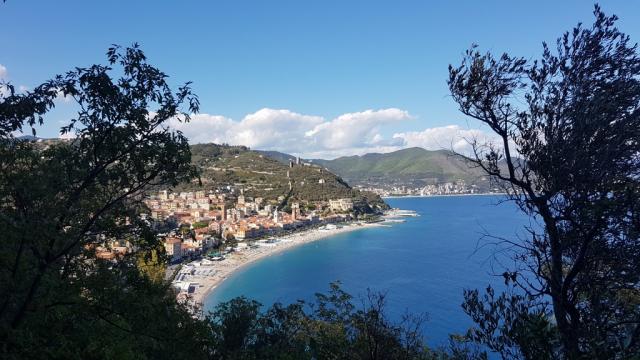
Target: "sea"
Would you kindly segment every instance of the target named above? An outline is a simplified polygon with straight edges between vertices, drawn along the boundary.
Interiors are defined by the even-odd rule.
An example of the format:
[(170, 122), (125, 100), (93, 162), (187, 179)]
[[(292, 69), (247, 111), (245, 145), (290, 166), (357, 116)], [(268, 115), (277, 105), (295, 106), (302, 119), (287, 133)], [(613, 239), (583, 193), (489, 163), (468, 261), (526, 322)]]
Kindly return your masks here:
[(204, 301), (205, 310), (213, 310), (216, 304), (243, 295), (268, 306), (275, 302), (292, 303), (299, 299), (312, 302), (315, 293), (327, 291), (331, 282), (340, 281), (344, 290), (357, 297), (366, 295), (368, 290), (385, 293), (389, 318), (399, 320), (404, 313), (426, 314), (427, 320), (422, 330), (427, 343), (433, 346), (445, 345), (450, 334), (465, 332), (473, 323), (461, 307), (464, 289), (485, 289), (489, 284), (499, 289), (503, 288), (504, 259), (500, 258), (499, 238), (516, 239), (523, 234), (523, 227), (530, 222), (516, 207), (499, 195), (459, 196), (390, 198), (384, 199), (391, 207), (416, 211), (420, 216), (403, 218), (407, 221), (380, 227), (370, 227), (305, 244), (245, 266), (233, 274)]

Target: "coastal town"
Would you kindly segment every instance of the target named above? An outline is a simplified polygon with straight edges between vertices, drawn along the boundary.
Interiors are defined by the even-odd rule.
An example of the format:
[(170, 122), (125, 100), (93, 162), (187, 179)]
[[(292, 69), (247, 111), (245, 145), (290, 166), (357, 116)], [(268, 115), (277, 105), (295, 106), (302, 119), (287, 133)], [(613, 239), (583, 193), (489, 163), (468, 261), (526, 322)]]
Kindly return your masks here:
[[(287, 207), (289, 211), (281, 210), (276, 203), (284, 199), (267, 200), (245, 196), (242, 189), (231, 186), (221, 186), (208, 191), (171, 192), (167, 190), (161, 190), (147, 196), (143, 201), (148, 210), (145, 218), (157, 232), (169, 261), (169, 266), (166, 271), (166, 278), (171, 281), (179, 299), (191, 305), (196, 310), (202, 308), (205, 296), (238, 268), (263, 257), (272, 255), (294, 246), (343, 233), (374, 226), (387, 226), (391, 223), (404, 221), (397, 218), (418, 215), (414, 213), (392, 209), (373, 221), (369, 218), (365, 221), (357, 219), (353, 212), (352, 199), (344, 198), (316, 202), (311, 206), (293, 202)], [(118, 255), (127, 252), (127, 245), (118, 243), (98, 249), (97, 256), (104, 259), (117, 259)]]
[[(238, 148), (208, 145), (195, 148), (197, 156), (205, 161), (202, 167), (206, 171), (205, 186), (177, 189), (155, 189), (142, 197), (142, 216), (156, 234), (168, 264), (163, 277), (170, 281), (179, 299), (191, 305), (193, 309), (202, 309), (207, 295), (237, 269), (258, 259), (275, 254), (288, 248), (338, 234), (375, 226), (388, 226), (405, 221), (402, 217), (417, 216), (415, 213), (380, 207), (372, 204), (368, 213), (362, 211), (363, 201), (352, 194), (373, 194), (377, 196), (422, 196), (475, 194), (480, 192), (476, 186), (466, 184), (464, 180), (416, 187), (407, 185), (386, 186), (382, 187), (358, 185), (352, 191), (326, 170), (297, 158), (284, 164), (271, 160), (261, 154)], [(116, 240), (95, 250), (99, 258), (116, 261), (120, 255), (133, 252), (126, 241)], [(205, 155), (208, 150), (218, 155), (217, 162), (212, 165)], [(238, 181), (227, 175), (232, 172), (241, 172)], [(280, 193), (273, 191), (280, 182), (285, 184)]]
[[(214, 189), (180, 192), (162, 190), (149, 194), (143, 201), (147, 208), (145, 218), (158, 234), (169, 262), (165, 277), (171, 281), (179, 299), (200, 308), (206, 295), (234, 270), (261, 257), (268, 256), (289, 247), (369, 226), (379, 226), (370, 221), (358, 221), (353, 214), (353, 203), (351, 199), (343, 198), (304, 204), (293, 202), (284, 210), (279, 207), (284, 198), (268, 200), (245, 196), (242, 188), (226, 185)], [(130, 251), (126, 242), (116, 241), (109, 246), (99, 247), (96, 253), (99, 258), (117, 260), (118, 256)]]
[[(194, 182), (173, 188), (156, 188), (138, 196), (140, 216), (156, 237), (155, 256), (162, 257), (154, 271), (154, 276), (169, 281), (175, 290), (178, 299), (187, 303), (195, 310), (202, 307), (206, 295), (235, 270), (257, 259), (274, 254), (290, 247), (342, 233), (374, 226), (382, 226), (388, 206), (379, 196), (353, 189), (338, 177), (327, 170), (296, 158), (284, 164), (245, 147), (205, 144), (191, 147), (193, 159), (201, 171), (201, 177)], [(105, 260), (118, 261), (123, 256), (137, 252), (130, 241), (115, 239), (106, 239), (94, 249), (97, 257)]]
[(329, 200), (326, 204), (319, 202), (313, 205), (320, 210), (304, 212), (299, 202), (291, 203), (289, 212), (281, 211), (278, 206), (261, 198), (246, 197), (242, 191), (230, 186), (226, 186), (215, 190), (173, 193), (162, 190), (146, 199), (145, 203), (150, 211), (150, 218), (159, 230), (169, 230), (159, 234), (163, 239), (166, 252), (174, 263), (184, 258), (191, 258), (205, 254), (211, 249), (224, 245), (231, 245), (231, 247), (246, 247), (256, 240), (286, 233), (296, 229), (347, 222), (352, 219), (350, 212), (353, 208), (352, 199), (341, 199)]
[(353, 186), (363, 191), (368, 191), (379, 195), (383, 197), (402, 196), (431, 196), (454, 195), (492, 194), (502, 192), (497, 188), (486, 188), (486, 186), (480, 187), (474, 184), (469, 185), (465, 180), (459, 180), (454, 182), (445, 182), (418, 186), (409, 184), (398, 184), (392, 185), (375, 183), (377, 184), (357, 185)]
[[(365, 221), (355, 216), (353, 199), (347, 198), (330, 199), (326, 201), (287, 201), (281, 196), (275, 199), (246, 196), (242, 186), (222, 185), (205, 190), (173, 192), (165, 189), (150, 193), (143, 200), (146, 210), (142, 216), (157, 233), (168, 261), (165, 278), (171, 282), (179, 299), (191, 305), (194, 310), (202, 309), (206, 296), (232, 273), (241, 267), (263, 257), (270, 256), (291, 247), (338, 234), (374, 226), (389, 226), (394, 223), (404, 222), (403, 217), (418, 216), (415, 212), (392, 209)], [(382, 196), (421, 196), (475, 194), (475, 188), (461, 181), (415, 188), (403, 186), (382, 189), (371, 187), (359, 189), (376, 193)], [(117, 260), (118, 256), (130, 251), (126, 242), (116, 241), (108, 246), (98, 247), (96, 254), (99, 258)]]
[[(196, 311), (203, 309), (206, 296), (236, 270), (258, 259), (274, 255), (286, 249), (342, 233), (373, 227), (386, 227), (407, 221), (403, 217), (418, 216), (413, 212), (390, 208), (380, 197), (482, 194), (486, 189), (459, 179), (455, 181), (422, 185), (395, 183), (388, 184), (380, 183), (359, 184), (352, 188), (327, 169), (299, 158), (287, 158), (285, 163), (271, 158), (266, 154), (251, 151), (247, 148), (203, 144), (192, 147), (194, 160), (203, 172), (202, 183), (167, 189), (155, 189), (140, 197), (142, 216), (157, 236), (167, 266), (158, 271), (164, 279), (170, 282), (178, 298)], [(116, 261), (122, 255), (135, 252), (127, 241), (113, 240), (95, 249), (99, 258)]]

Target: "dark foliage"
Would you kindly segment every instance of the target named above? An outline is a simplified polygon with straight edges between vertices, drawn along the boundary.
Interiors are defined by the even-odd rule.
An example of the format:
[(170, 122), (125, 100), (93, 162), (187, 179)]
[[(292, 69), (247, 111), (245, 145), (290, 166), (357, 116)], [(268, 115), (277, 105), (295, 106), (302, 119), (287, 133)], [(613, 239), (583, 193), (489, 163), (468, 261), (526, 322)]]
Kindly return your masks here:
[(241, 297), (219, 305), (209, 318), (214, 336), (213, 357), (223, 359), (364, 359), (370, 360), (381, 359), (389, 360), (398, 359), (466, 359), (477, 353), (456, 346), (460, 354), (456, 357), (443, 350), (430, 350), (424, 343), (421, 334), (424, 317), (407, 316), (398, 324), (387, 319), (385, 312), (385, 296), (381, 294), (369, 293), (356, 305), (353, 298), (340, 289), (338, 284), (332, 284), (328, 294), (317, 294), (315, 302), (311, 304), (300, 302), (285, 306), (277, 303), (264, 312), (260, 311), (260, 303)]
[[(16, 94), (9, 85), (9, 95), (0, 98), (0, 228), (3, 246), (0, 261), (0, 358), (164, 358), (168, 351), (186, 355), (198, 345), (192, 341), (183, 351), (177, 351), (173, 337), (194, 337), (206, 328), (192, 319), (187, 310), (178, 305), (165, 284), (154, 282), (136, 266), (142, 258), (154, 253), (158, 246), (155, 236), (138, 216), (141, 196), (148, 185), (173, 185), (191, 178), (195, 175), (186, 138), (167, 129), (165, 123), (169, 118), (189, 119), (180, 109), (184, 107), (190, 112), (197, 111), (198, 102), (187, 84), (174, 93), (166, 83), (167, 76), (147, 63), (143, 52), (135, 47), (124, 49), (115, 47), (108, 50), (108, 64), (76, 69), (53, 79), (24, 94)], [(61, 131), (74, 136), (73, 140), (50, 142), (21, 141), (13, 138), (12, 132), (30, 126), (33, 134), (59, 93), (72, 98), (79, 112)], [(129, 242), (132, 251), (115, 262), (98, 259), (95, 255), (95, 247), (108, 244), (112, 238)], [(121, 75), (118, 79), (111, 78), (113, 73)]]
[[(515, 241), (502, 241), (502, 250), (511, 253), (515, 267), (505, 270), (505, 280), (522, 294), (495, 297), (491, 291), (483, 300), (476, 292), (467, 293), (466, 309), (479, 324), (473, 339), (494, 347), (517, 348), (506, 358), (625, 358), (640, 353), (640, 60), (636, 45), (615, 27), (616, 16), (606, 16), (596, 5), (594, 25), (588, 29), (580, 25), (557, 40), (555, 50), (544, 44), (540, 60), (530, 61), (505, 54), (498, 58), (478, 52), (475, 47), (468, 51), (460, 67), (450, 67), (449, 86), (453, 97), (463, 113), (486, 124), (498, 137), (499, 143), (485, 144), (472, 140), (475, 156), (473, 164), (489, 174), (535, 223), (528, 229), (528, 238)], [(500, 321), (504, 326), (496, 333), (494, 321)], [(529, 335), (541, 336), (537, 341), (526, 340)], [(550, 347), (543, 344), (544, 340), (555, 345)], [(521, 333), (523, 326), (531, 333)]]

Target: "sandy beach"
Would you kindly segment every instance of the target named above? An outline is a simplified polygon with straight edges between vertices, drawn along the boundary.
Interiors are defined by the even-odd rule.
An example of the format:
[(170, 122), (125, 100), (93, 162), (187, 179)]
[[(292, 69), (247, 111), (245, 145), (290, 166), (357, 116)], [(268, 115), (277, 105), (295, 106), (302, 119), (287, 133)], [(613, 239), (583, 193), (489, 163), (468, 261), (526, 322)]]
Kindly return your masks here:
[[(194, 275), (185, 276), (183, 282), (197, 283), (198, 285), (194, 293), (190, 294), (189, 302), (196, 306), (196, 308), (202, 309), (206, 297), (231, 275), (236, 271), (244, 266), (260, 259), (278, 254), (286, 250), (302, 244), (308, 243), (339, 234), (359, 230), (370, 227), (381, 226), (386, 226), (380, 223), (362, 224), (355, 224), (345, 225), (339, 228), (326, 230), (314, 229), (303, 231), (288, 235), (275, 237), (280, 241), (272, 244), (264, 243), (259, 243), (259, 248), (244, 248), (236, 251), (226, 256), (224, 260), (218, 261), (208, 266), (196, 266), (197, 270)], [(183, 268), (190, 265), (186, 263)]]

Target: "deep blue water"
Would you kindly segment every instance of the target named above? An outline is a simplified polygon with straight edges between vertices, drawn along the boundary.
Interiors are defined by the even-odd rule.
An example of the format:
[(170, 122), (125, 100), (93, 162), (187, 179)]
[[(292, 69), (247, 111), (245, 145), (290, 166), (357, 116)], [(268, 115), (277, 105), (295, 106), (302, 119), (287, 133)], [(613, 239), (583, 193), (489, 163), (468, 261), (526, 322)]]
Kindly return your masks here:
[(364, 295), (367, 288), (387, 292), (388, 309), (391, 317), (399, 318), (407, 309), (413, 313), (428, 313), (429, 319), (424, 330), (428, 342), (433, 345), (443, 344), (451, 333), (465, 331), (472, 322), (461, 309), (464, 288), (485, 288), (489, 283), (499, 288), (503, 282), (502, 277), (493, 275), (501, 269), (492, 259), (493, 248), (489, 246), (477, 247), (488, 242), (481, 239), (483, 233), (512, 238), (520, 232), (527, 219), (510, 203), (497, 204), (501, 198), (497, 196), (462, 196), (456, 197), (402, 198), (385, 200), (393, 207), (416, 210), (421, 216), (387, 227), (369, 228), (335, 236), (327, 239), (303, 245), (244, 267), (224, 282), (205, 302), (205, 308), (210, 310), (218, 303), (242, 295), (255, 299), (268, 306), (276, 301), (289, 303), (298, 299), (313, 300), (313, 293), (326, 291), (330, 282), (340, 279), (344, 289), (353, 295)]

